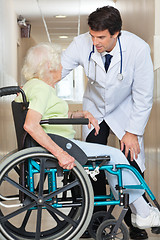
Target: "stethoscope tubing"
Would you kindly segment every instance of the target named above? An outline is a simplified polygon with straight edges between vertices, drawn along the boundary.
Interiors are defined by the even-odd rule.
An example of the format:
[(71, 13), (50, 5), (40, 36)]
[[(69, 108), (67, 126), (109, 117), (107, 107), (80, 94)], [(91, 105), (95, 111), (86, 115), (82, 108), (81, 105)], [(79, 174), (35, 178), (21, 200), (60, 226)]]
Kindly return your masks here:
[(122, 50), (120, 40), (118, 36), (118, 40), (120, 52), (121, 61), (120, 62), (120, 74), (122, 74)]
[(93, 44), (92, 50), (89, 55), (88, 61), (90, 62), (91, 56), (93, 52), (94, 54), (94, 46)]
[[(118, 40), (120, 52), (120, 59), (121, 57), (120, 64), (120, 72), (118, 74), (120, 78), (119, 80), (122, 80), (123, 79), (122, 70), (123, 58), (122, 53), (122, 49), (120, 39), (118, 36)], [(89, 74), (89, 69), (91, 57), (94, 52), (94, 46), (93, 44), (92, 50), (89, 55), (88, 60), (89, 64), (88, 62), (88, 76)]]

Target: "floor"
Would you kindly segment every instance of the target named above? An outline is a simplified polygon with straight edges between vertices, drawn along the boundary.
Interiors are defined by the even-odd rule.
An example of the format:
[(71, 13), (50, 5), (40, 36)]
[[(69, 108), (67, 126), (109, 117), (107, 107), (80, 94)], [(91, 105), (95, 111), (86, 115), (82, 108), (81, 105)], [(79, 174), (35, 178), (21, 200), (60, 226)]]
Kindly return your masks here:
[[(146, 230), (148, 234), (148, 238), (149, 236), (148, 240), (160, 240), (160, 234), (153, 234), (151, 231), (151, 229), (146, 229)], [(117, 206), (116, 206), (113, 211), (114, 212), (112, 212), (114, 217), (115, 217), (117, 220), (121, 212), (121, 207)], [(80, 240), (93, 240), (93, 238), (80, 238)]]
[[(160, 240), (160, 234), (156, 235), (158, 234), (154, 234), (150, 232), (150, 229), (147, 229), (148, 236), (149, 236), (148, 240)], [(84, 239), (80, 238), (80, 240), (93, 240), (93, 238), (82, 238)]]

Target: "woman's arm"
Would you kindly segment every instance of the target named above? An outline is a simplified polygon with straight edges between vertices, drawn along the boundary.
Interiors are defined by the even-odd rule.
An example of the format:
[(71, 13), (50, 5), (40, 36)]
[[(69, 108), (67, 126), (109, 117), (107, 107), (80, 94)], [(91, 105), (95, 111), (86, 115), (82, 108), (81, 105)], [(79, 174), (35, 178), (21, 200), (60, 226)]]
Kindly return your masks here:
[(35, 141), (45, 148), (55, 156), (58, 160), (61, 167), (67, 169), (72, 169), (75, 165), (74, 161), (76, 160), (66, 152), (55, 143), (45, 132), (41, 126), (40, 123), (42, 116), (39, 112), (35, 111), (36, 110), (29, 109), (27, 113), (25, 121), (24, 126), (25, 131), (29, 133)]
[(95, 119), (91, 113), (87, 111), (76, 111), (72, 112), (68, 112), (68, 117), (71, 118), (88, 118), (89, 120), (88, 128), (90, 129), (91, 128), (91, 124), (94, 126), (95, 130), (95, 136), (98, 135), (99, 129), (100, 129), (97, 119)]

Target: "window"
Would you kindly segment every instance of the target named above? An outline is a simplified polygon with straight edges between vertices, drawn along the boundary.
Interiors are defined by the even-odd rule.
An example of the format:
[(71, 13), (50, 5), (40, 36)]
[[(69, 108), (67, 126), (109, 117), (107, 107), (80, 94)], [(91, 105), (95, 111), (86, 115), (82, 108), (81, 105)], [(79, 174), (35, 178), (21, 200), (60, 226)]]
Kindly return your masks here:
[(56, 88), (57, 94), (59, 97), (69, 101), (72, 101), (82, 103), (83, 96), (84, 92), (84, 71), (82, 67), (80, 66), (77, 67), (77, 68), (72, 71), (62, 80), (57, 84)]

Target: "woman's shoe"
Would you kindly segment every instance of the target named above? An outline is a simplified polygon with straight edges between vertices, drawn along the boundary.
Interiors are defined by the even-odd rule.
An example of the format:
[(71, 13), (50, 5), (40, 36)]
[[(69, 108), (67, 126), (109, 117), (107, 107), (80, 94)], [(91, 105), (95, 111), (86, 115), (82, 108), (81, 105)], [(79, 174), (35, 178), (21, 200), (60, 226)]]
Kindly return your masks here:
[(143, 229), (154, 227), (159, 227), (160, 225), (160, 213), (158, 209), (154, 207), (150, 207), (150, 215), (148, 217), (144, 218), (143, 219), (140, 215), (136, 214), (135, 223), (135, 224), (138, 228)]

